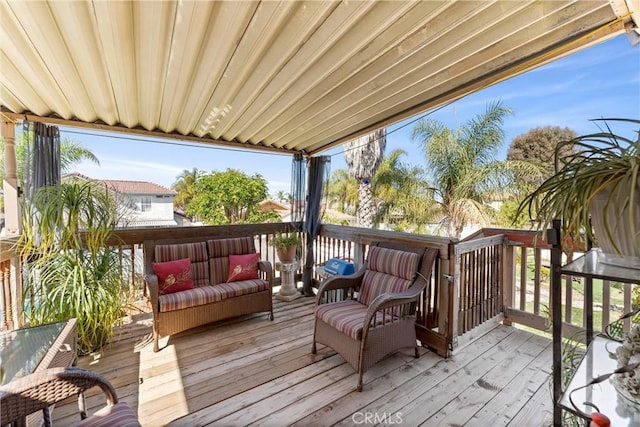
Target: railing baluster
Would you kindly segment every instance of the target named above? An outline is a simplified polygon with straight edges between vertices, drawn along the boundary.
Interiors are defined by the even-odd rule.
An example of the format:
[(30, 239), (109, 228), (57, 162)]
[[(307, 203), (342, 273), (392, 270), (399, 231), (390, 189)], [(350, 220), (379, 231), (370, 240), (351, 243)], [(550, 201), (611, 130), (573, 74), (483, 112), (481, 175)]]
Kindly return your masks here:
[(526, 292), (528, 279), (527, 276), (527, 268), (528, 252), (528, 248), (523, 246), (521, 249), (520, 277), (520, 304), (519, 306), (521, 311), (526, 311)]
[(534, 302), (533, 311), (536, 315), (540, 314), (540, 303), (541, 281), (541, 248), (534, 248), (534, 261), (535, 265), (534, 278)]

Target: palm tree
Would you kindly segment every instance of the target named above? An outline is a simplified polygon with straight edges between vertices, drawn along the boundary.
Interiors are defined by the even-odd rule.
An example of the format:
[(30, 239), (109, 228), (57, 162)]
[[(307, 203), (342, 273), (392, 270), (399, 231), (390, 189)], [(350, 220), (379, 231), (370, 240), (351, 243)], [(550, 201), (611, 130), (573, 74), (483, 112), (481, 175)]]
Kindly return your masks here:
[[(60, 161), (62, 173), (69, 172), (78, 164), (84, 160), (90, 161), (100, 166), (98, 158), (89, 150), (83, 146), (80, 142), (66, 138), (60, 141)], [(27, 136), (24, 132), (18, 135), (15, 148), (16, 154), (16, 165), (19, 185), (24, 188), (24, 168), (25, 150), (27, 142)], [(4, 155), (0, 155), (0, 177), (4, 177)], [(4, 152), (4, 141), (0, 138), (0, 154)]]
[(61, 172), (70, 172), (74, 166), (80, 163), (84, 160), (88, 160), (98, 165), (100, 164), (98, 159), (91, 151), (84, 147), (79, 142), (66, 138), (61, 141), (60, 148)]
[(332, 174), (328, 188), (328, 192), (329, 206), (338, 210), (338, 211), (352, 215), (356, 212), (358, 203), (358, 186), (356, 180), (349, 176), (348, 170), (344, 169), (337, 169)]
[(408, 165), (400, 161), (401, 157), (408, 155), (404, 150), (396, 149), (384, 157), (373, 179), (373, 189), (377, 211), (374, 221), (376, 225), (385, 222), (392, 225), (398, 230), (419, 229), (421, 224), (425, 224), (433, 219), (436, 213), (431, 189), (426, 180), (424, 171), (421, 167)]
[(282, 190), (278, 190), (276, 194), (275, 193), (275, 198), (278, 202), (283, 203), (289, 202), (291, 199), (291, 197), (289, 193)]
[[(400, 161), (401, 157), (406, 155), (405, 151), (398, 149), (382, 157), (380, 165), (372, 178), (371, 183), (373, 194), (373, 202), (376, 212), (372, 221), (376, 227), (383, 222), (393, 225), (395, 229), (404, 230), (415, 230), (434, 217), (433, 200), (430, 189), (424, 177), (424, 171), (419, 167), (407, 165)], [(348, 171), (344, 169), (339, 169), (333, 172), (330, 182), (328, 192), (331, 206), (344, 213), (352, 214), (356, 212), (358, 204), (358, 182), (349, 176)]]
[(505, 190), (513, 177), (511, 166), (508, 162), (496, 160), (495, 156), (504, 139), (505, 133), (502, 127), (505, 117), (512, 113), (512, 109), (502, 106), (499, 101), (487, 104), (485, 113), (477, 116), (457, 129), (450, 129), (440, 122), (432, 119), (424, 119), (415, 124), (412, 133), (412, 139), (418, 141), (424, 150), (427, 166), (433, 179), (436, 198), (442, 209), (442, 224), (449, 236), (459, 238), (465, 225), (470, 223), (485, 224), (491, 220), (485, 202), (491, 197)]
[(357, 216), (358, 224), (363, 227), (371, 227), (373, 223), (375, 206), (373, 202), (373, 191), (371, 183), (373, 177), (380, 164), (386, 145), (386, 133), (385, 129), (379, 129), (369, 134), (350, 141), (345, 144), (345, 159), (347, 163), (350, 176), (358, 180), (358, 202)]
[(187, 207), (196, 194), (196, 187), (195, 185), (197, 180), (201, 174), (196, 167), (190, 171), (185, 169), (177, 178), (171, 187), (177, 193), (174, 199), (174, 206), (182, 211), (186, 213)]

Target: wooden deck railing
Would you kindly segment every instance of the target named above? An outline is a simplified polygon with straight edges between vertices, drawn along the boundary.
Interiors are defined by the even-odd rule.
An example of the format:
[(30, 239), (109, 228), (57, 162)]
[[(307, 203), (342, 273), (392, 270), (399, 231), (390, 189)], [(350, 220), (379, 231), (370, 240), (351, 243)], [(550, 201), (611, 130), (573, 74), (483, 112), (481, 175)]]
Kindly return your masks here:
[[(430, 284), (421, 296), (416, 328), (420, 340), (444, 356), (449, 355), (453, 349), (479, 336), (498, 322), (517, 323), (545, 331), (550, 327), (549, 256), (550, 247), (539, 232), (486, 228), (461, 242), (442, 237), (324, 224), (314, 242), (314, 266), (321, 266), (330, 258), (343, 258), (354, 262), (357, 268), (363, 264), (370, 244), (379, 241), (428, 246), (439, 250)], [(219, 238), (248, 235), (256, 236), (257, 251), (274, 264), (277, 260), (274, 248), (268, 244), (275, 232), (295, 229), (291, 223), (272, 223), (220, 226), (130, 229), (118, 230), (110, 243), (119, 248), (121, 255), (121, 277), (132, 298), (144, 298), (147, 294), (142, 278), (143, 270), (142, 242), (147, 239), (188, 238), (206, 235)], [(12, 329), (21, 325), (20, 312), (20, 262), (16, 255), (10, 252), (8, 242), (5, 238), (1, 243), (3, 251), (0, 260), (0, 273), (2, 316), (2, 329)], [(594, 303), (598, 312), (596, 329), (600, 329), (623, 313), (631, 309), (631, 284), (619, 284), (606, 281), (594, 285), (598, 289)], [(563, 312), (564, 332), (567, 337), (581, 330), (585, 320), (578, 313), (585, 312), (584, 299), (578, 300), (583, 285), (579, 279), (565, 276), (563, 290)], [(322, 278), (315, 276), (316, 285)], [(305, 265), (303, 251), (301, 265)]]
[[(499, 281), (504, 303), (501, 315), (505, 323), (519, 323), (539, 330), (548, 331), (551, 325), (550, 258), (551, 246), (543, 238), (541, 233), (532, 231), (486, 228), (457, 245), (456, 254), (462, 246), (478, 244), (466, 264), (472, 263), (474, 270), (494, 271), (489, 263), (495, 261), (482, 253), (490, 247), (492, 238), (503, 239), (502, 276)], [(632, 309), (632, 284), (593, 280), (595, 317), (594, 329), (602, 331), (606, 325)], [(584, 340), (584, 328), (587, 309), (584, 294), (584, 279), (564, 275), (562, 288), (563, 302), (563, 336)], [(577, 252), (569, 256), (564, 256), (563, 264), (583, 254)], [(630, 329), (630, 321), (626, 320), (623, 326), (624, 330)], [(491, 295), (480, 299), (480, 304), (489, 304), (483, 300)], [(461, 328), (460, 333), (466, 333), (467, 329)]]

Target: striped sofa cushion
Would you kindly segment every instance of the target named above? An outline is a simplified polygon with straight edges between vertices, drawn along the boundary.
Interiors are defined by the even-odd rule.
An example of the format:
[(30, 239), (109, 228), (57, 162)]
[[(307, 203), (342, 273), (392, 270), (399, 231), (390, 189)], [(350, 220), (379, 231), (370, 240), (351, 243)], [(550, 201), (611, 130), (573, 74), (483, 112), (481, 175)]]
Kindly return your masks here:
[(164, 262), (182, 259), (189, 258), (191, 262), (192, 277), (194, 286), (198, 287), (210, 285), (208, 257), (207, 252), (207, 247), (205, 242), (195, 242), (194, 243), (155, 245), (155, 262)]
[[(318, 305), (315, 313), (317, 318), (355, 340), (360, 341), (362, 337), (365, 319), (368, 307), (354, 300), (347, 300), (338, 302)], [(383, 323), (384, 318), (382, 312), (377, 312), (375, 324), (378, 325)], [(387, 315), (386, 322), (390, 321), (389, 315)]]
[(91, 416), (72, 425), (75, 427), (133, 427), (140, 426), (135, 413), (133, 411), (125, 402), (119, 402), (114, 405), (108, 405), (96, 412)]
[(211, 283), (216, 284), (225, 283), (229, 275), (229, 255), (242, 255), (256, 252), (253, 237), (248, 237), (210, 240), (206, 241), (209, 257), (208, 261), (211, 274)]
[(417, 253), (396, 250), (377, 247), (371, 247), (369, 251), (369, 257), (366, 270), (363, 278), (358, 299), (359, 302), (368, 306), (379, 294), (390, 292), (402, 292), (408, 289), (414, 278), (417, 270), (420, 258)]
[(219, 301), (223, 299), (223, 294), (220, 289), (214, 286), (202, 286), (195, 288), (179, 292), (161, 295), (159, 297), (159, 308), (160, 312), (167, 312), (215, 302)]
[(253, 293), (264, 291), (269, 289), (269, 282), (261, 279), (251, 279), (234, 282), (217, 284), (212, 287), (216, 288), (220, 293), (222, 299), (230, 298)]

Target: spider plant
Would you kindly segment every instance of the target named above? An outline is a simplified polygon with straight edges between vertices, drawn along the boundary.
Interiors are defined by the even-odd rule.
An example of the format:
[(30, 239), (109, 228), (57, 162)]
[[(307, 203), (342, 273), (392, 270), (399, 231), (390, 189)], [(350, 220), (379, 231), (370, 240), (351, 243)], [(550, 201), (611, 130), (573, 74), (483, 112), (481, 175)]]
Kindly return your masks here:
[(25, 274), (25, 313), (31, 325), (62, 321), (74, 317), (78, 319), (78, 347), (81, 354), (95, 351), (104, 345), (113, 335), (113, 327), (122, 316), (123, 289), (120, 276), (123, 261), (116, 250), (107, 243), (117, 222), (116, 207), (113, 198), (105, 189), (90, 182), (70, 181), (56, 186), (44, 187), (36, 190), (31, 198), (23, 204), (23, 232), (18, 243), (21, 254), (26, 261)]
[[(531, 217), (534, 211), (540, 229), (548, 229), (554, 219), (562, 219), (562, 233), (581, 242), (583, 234), (602, 248), (604, 252), (622, 255), (640, 256), (640, 156), (639, 152), (640, 131), (636, 131), (635, 139), (614, 133), (609, 125), (610, 122), (640, 125), (640, 119), (597, 119), (603, 124), (600, 132), (584, 135), (557, 145), (555, 152), (556, 172), (523, 200), (518, 209), (519, 214), (527, 208)], [(565, 145), (573, 145), (575, 152), (565, 157), (559, 156)]]

